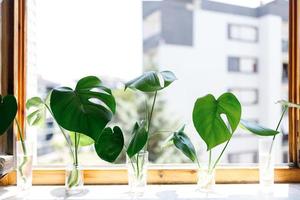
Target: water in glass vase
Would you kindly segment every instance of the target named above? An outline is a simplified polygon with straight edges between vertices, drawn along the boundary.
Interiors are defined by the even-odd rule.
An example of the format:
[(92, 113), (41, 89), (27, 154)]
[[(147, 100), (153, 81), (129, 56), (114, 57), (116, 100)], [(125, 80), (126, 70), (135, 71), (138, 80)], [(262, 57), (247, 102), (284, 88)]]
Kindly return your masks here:
[(200, 168), (198, 171), (197, 189), (202, 192), (209, 192), (213, 191), (213, 188), (215, 184), (215, 171), (214, 169), (208, 170), (208, 168)]
[(66, 191), (67, 193), (72, 195), (81, 193), (83, 190), (83, 184), (84, 186), (83, 177), (83, 172), (79, 166), (75, 165), (71, 165), (67, 167), (65, 173), (65, 181)]
[(272, 148), (272, 140), (268, 138), (269, 139), (261, 139), (259, 142), (259, 181), (260, 185), (264, 191), (270, 191), (274, 183), (274, 148)]
[(144, 192), (147, 185), (147, 174), (148, 156), (148, 152), (146, 151), (142, 151), (130, 158), (127, 156), (128, 179), (128, 184), (130, 188), (130, 192), (136, 195), (143, 195)]
[(24, 141), (23, 143), (19, 141), (17, 143), (17, 169), (17, 187), (21, 190), (23, 191), (28, 190), (31, 188), (32, 184), (32, 163), (33, 159), (32, 152), (32, 143), (30, 142)]

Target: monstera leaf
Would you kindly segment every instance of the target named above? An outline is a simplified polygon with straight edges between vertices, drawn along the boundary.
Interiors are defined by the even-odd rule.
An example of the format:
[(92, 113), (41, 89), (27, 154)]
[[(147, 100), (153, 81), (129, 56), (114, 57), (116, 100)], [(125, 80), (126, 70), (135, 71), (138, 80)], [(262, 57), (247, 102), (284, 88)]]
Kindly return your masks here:
[(173, 141), (174, 144), (177, 149), (178, 149), (184, 154), (192, 161), (194, 162), (197, 158), (197, 157), (196, 153), (195, 148), (190, 139), (184, 132), (184, 127), (183, 127), (177, 132), (175, 132), (170, 140)]
[(167, 71), (157, 72), (153, 71), (148, 71), (150, 72), (146, 72), (142, 75), (130, 81), (125, 84), (125, 91), (127, 88), (131, 88), (139, 90), (143, 92), (154, 92), (160, 90), (169, 86), (172, 82), (176, 80), (176, 78), (172, 71)]
[(298, 104), (292, 103), (285, 100), (280, 100), (276, 102), (279, 103), (284, 106), (289, 107), (296, 108), (300, 109), (300, 105)]
[(0, 94), (0, 135), (4, 134), (5, 132), (9, 127), (15, 118), (17, 111), (17, 103), (16, 99), (13, 95), (9, 95), (2, 97)]
[(84, 134), (88, 136), (97, 142), (103, 130), (114, 114), (116, 105), (115, 100), (110, 90), (102, 85), (101, 80), (94, 76), (89, 76), (79, 80), (74, 90), (70, 88), (66, 87), (57, 88), (52, 91), (50, 99), (50, 106), (53, 113), (55, 119), (60, 126), (67, 130)]
[(131, 139), (130, 143), (127, 150), (127, 154), (130, 158), (134, 156), (136, 154), (141, 151), (147, 142), (148, 137), (148, 133), (146, 129), (146, 122), (144, 121), (143, 120), (141, 124), (136, 123), (133, 130), (132, 135), (133, 135)]
[[(222, 143), (229, 140), (236, 129), (240, 121), (241, 115), (241, 107), (240, 103), (236, 97), (231, 93), (225, 93), (217, 99), (211, 94), (205, 96), (197, 99), (194, 106), (193, 113), (193, 122), (194, 126), (201, 137), (207, 145), (207, 151)], [(222, 113), (226, 116), (229, 123), (230, 128), (226, 126), (226, 122), (221, 117)]]
[(96, 152), (100, 158), (108, 162), (114, 162), (122, 151), (124, 144), (124, 139), (122, 131), (118, 126), (115, 126), (112, 131), (112, 129), (108, 127), (104, 129), (99, 139), (95, 144), (95, 148)]
[(45, 121), (46, 111), (46, 107), (44, 102), (41, 98), (37, 97), (34, 97), (27, 100), (26, 104), (26, 108), (28, 113), (27, 117), (27, 121), (29, 125), (33, 126), (41, 124)]
[(278, 134), (280, 132), (278, 131), (264, 127), (258, 124), (244, 120), (241, 120), (240, 122), (240, 126), (245, 129), (254, 134), (261, 136), (273, 136)]

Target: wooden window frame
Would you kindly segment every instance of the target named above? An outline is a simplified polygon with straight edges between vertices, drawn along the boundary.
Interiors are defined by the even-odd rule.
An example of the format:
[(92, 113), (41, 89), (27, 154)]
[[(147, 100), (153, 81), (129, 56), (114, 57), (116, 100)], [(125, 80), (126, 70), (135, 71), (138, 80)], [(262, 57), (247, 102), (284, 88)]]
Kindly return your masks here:
[[(22, 128), (24, 131), (24, 116), (26, 72), (25, 58), (26, 47), (25, 0), (15, 0), (15, 15), (16, 23), (15, 30), (15, 44), (18, 48), (15, 51), (15, 64), (15, 74), (17, 74), (15, 81), (15, 94), (18, 98), (19, 106), (18, 120), (22, 123)], [(300, 103), (300, 40), (297, 39), (300, 35), (300, 1), (289, 0), (289, 5), (289, 59), (289, 100), (296, 103)], [(300, 111), (290, 107), (289, 112), (289, 152), (290, 164), (275, 168), (275, 181), (278, 183), (291, 183), (300, 182), (300, 170), (298, 165), (299, 161), (299, 148), (297, 144), (300, 126)], [(171, 165), (151, 165), (149, 171), (148, 182), (151, 184), (188, 184), (195, 183), (197, 175), (196, 166), (189, 164), (182, 164), (177, 166)], [(113, 167), (106, 167), (88, 168), (84, 169), (84, 180), (85, 184), (127, 184), (127, 174), (125, 165), (118, 165)], [(257, 183), (259, 175), (258, 166), (230, 166), (221, 166), (216, 169), (216, 183)], [(33, 169), (33, 184), (44, 185), (59, 185), (64, 184), (65, 174), (63, 168), (51, 168), (37, 169)], [(0, 180), (0, 185), (11, 185), (16, 184), (16, 172), (12, 171)]]

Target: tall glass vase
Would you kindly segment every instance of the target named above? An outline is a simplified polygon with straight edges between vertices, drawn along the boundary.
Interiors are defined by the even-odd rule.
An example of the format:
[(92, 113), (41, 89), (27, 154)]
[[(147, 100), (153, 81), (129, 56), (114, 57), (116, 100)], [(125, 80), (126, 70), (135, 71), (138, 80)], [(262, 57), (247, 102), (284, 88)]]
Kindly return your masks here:
[(65, 173), (65, 183), (66, 191), (67, 193), (72, 195), (81, 193), (83, 190), (84, 181), (83, 176), (84, 176), (83, 173), (82, 168), (77, 165), (74, 164), (72, 165), (67, 166)]
[(200, 168), (199, 167), (198, 172), (197, 189), (202, 192), (209, 192), (213, 191), (213, 190), (215, 183), (215, 169), (208, 169), (208, 167), (206, 166), (204, 166)]
[(143, 195), (144, 192), (147, 185), (147, 174), (148, 156), (148, 152), (146, 151), (141, 151), (129, 159), (128, 155), (127, 157), (127, 161), (128, 177), (128, 183), (130, 188), (130, 192), (136, 195)]
[(267, 137), (259, 140), (259, 181), (260, 185), (265, 191), (270, 190), (274, 183), (274, 150), (275, 148), (273, 143), (272, 145), (272, 138)]
[(19, 190), (25, 191), (30, 189), (32, 185), (32, 158), (33, 160), (32, 152), (33, 146), (32, 142), (28, 141), (23, 141), (25, 142), (18, 141), (16, 145), (17, 161), (17, 186)]

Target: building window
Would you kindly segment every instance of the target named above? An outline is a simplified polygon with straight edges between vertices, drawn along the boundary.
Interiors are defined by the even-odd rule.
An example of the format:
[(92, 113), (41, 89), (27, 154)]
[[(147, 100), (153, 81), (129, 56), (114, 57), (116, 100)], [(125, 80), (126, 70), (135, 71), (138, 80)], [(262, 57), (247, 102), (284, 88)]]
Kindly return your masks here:
[(231, 88), (227, 91), (234, 93), (243, 105), (254, 105), (258, 104), (258, 102), (259, 94), (258, 89), (254, 88)]
[(255, 58), (247, 58), (237, 57), (229, 56), (228, 59), (228, 71), (231, 72), (235, 72), (252, 73), (256, 73), (257, 71), (257, 59)]
[(233, 24), (229, 24), (228, 27), (228, 39), (232, 40), (236, 40), (248, 42), (258, 42), (258, 28), (254, 26), (249, 25)]

